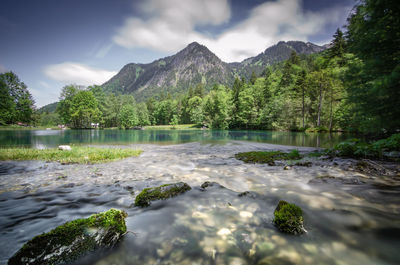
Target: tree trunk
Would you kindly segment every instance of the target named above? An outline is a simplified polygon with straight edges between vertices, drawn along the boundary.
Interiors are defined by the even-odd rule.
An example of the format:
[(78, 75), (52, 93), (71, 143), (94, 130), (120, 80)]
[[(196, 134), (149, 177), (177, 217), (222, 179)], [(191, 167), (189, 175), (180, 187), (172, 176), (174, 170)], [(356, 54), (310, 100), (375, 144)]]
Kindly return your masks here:
[(305, 114), (305, 110), (304, 99), (304, 86), (302, 89), (302, 127), (304, 130), (305, 126), (304, 127), (305, 120), (305, 116), (304, 118)]
[(320, 127), (320, 120), (322, 105), (322, 84), (320, 84), (320, 90), (319, 103), (318, 112), (317, 127)]
[(330, 133), (332, 131), (332, 127), (333, 113), (332, 107), (333, 103), (333, 91), (331, 91), (331, 95), (330, 108), (330, 118), (329, 129)]

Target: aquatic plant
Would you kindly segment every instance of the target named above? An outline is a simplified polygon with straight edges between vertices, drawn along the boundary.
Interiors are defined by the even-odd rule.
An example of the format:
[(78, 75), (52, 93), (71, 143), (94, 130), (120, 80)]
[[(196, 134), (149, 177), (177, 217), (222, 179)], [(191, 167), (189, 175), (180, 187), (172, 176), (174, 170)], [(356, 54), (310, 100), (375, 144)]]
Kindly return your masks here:
[(113, 246), (127, 231), (125, 220), (127, 213), (123, 211), (115, 209), (111, 209), (105, 212), (94, 214), (88, 218), (84, 219), (78, 219), (66, 223), (46, 233), (34, 237), (9, 259), (8, 264), (62, 264), (74, 261), (83, 255), (98, 248)]
[(277, 160), (296, 160), (301, 159), (301, 155), (299, 154), (298, 150), (295, 149), (288, 153), (287, 153), (279, 151), (256, 151), (239, 153), (235, 154), (235, 158), (243, 161), (246, 163), (266, 163), (271, 166), (275, 165), (274, 161)]
[(276, 208), (274, 212), (274, 223), (279, 230), (285, 233), (294, 234), (301, 234), (305, 232), (304, 225), (303, 227), (303, 222), (302, 209), (296, 205), (289, 203), (285, 201), (281, 200)]
[(113, 161), (139, 155), (142, 151), (141, 150), (114, 148), (106, 148), (84, 147), (73, 146), (71, 151), (67, 151), (59, 150), (54, 148), (50, 149), (41, 149), (19, 148), (0, 148), (0, 160), (35, 160), (56, 161), (62, 163), (77, 163), (81, 164), (94, 163), (100, 163)]
[(191, 190), (191, 187), (187, 184), (183, 182), (178, 182), (180, 183), (169, 184), (165, 184), (158, 187), (149, 188), (145, 188), (141, 193), (136, 196), (135, 201), (135, 206), (144, 207), (145, 207), (149, 206), (151, 201), (167, 199), (184, 193), (189, 190)]
[[(362, 157), (367, 158), (383, 158), (395, 160), (399, 160), (400, 142), (400, 134), (395, 134), (385, 139), (383, 139), (370, 143), (361, 142), (359, 139), (352, 139), (338, 144), (333, 148), (327, 150), (327, 153), (334, 156), (358, 158)], [(395, 155), (389, 153), (390, 152), (395, 153)], [(397, 157), (396, 155), (397, 151)]]

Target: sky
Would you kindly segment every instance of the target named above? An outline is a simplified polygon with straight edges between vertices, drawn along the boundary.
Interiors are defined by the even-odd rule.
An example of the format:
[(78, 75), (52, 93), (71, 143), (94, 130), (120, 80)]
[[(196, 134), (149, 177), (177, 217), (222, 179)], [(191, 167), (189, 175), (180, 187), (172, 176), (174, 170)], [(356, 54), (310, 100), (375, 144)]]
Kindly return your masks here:
[(148, 63), (160, 58), (175, 54), (194, 40), (206, 46), (225, 62), (238, 62), (260, 53), (277, 42), (293, 40), (308, 41), (322, 45), (330, 42), (336, 29), (343, 27), (356, 0), (159, 0), (0, 0), (0, 72), (13, 71), (27, 85), (35, 100), (38, 107), (57, 101), (62, 87), (69, 84), (88, 86), (94, 84), (101, 85), (115, 75), (126, 63)]

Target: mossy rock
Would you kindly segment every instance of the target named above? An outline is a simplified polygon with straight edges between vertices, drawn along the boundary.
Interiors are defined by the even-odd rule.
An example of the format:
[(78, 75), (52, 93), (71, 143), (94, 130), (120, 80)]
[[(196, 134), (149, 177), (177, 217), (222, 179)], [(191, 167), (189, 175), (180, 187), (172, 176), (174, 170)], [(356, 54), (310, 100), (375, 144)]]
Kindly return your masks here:
[(135, 199), (135, 206), (144, 207), (145, 207), (149, 206), (151, 201), (167, 199), (184, 193), (189, 190), (191, 190), (191, 187), (187, 184), (183, 182), (178, 182), (180, 183), (162, 185), (158, 187), (148, 188), (144, 189), (140, 194), (139, 193)]
[(47, 233), (42, 234), (35, 237), (29, 241), (9, 259), (8, 265), (21, 264), (62, 264), (69, 263), (75, 260), (89, 252), (99, 248), (110, 247), (114, 245), (127, 231), (125, 220), (127, 213), (123, 211), (115, 209), (111, 209), (105, 212), (95, 214), (85, 219), (79, 219), (68, 222), (54, 229)]
[(301, 234), (305, 232), (304, 225), (303, 227), (303, 222), (302, 209), (296, 205), (289, 203), (285, 201), (281, 200), (276, 208), (274, 212), (274, 223), (278, 229), (282, 232), (296, 235), (297, 234)]
[(292, 150), (291, 152), (287, 153), (279, 151), (260, 151), (246, 152), (235, 154), (235, 158), (241, 160), (246, 163), (265, 163), (271, 166), (275, 166), (275, 160), (297, 160), (302, 158), (298, 151), (296, 150)]

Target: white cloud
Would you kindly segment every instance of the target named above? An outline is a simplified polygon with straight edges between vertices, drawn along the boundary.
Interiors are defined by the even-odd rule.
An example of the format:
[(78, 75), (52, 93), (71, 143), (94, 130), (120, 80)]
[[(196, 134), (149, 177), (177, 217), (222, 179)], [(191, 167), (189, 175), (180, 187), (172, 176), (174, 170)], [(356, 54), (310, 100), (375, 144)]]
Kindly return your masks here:
[(217, 36), (211, 37), (196, 31), (196, 26), (207, 25), (217, 25), (228, 21), (230, 17), (230, 7), (227, 0), (188, 0), (184, 1), (174, 0), (150, 0), (142, 3), (140, 10), (147, 18), (129, 17), (122, 27), (118, 29), (117, 33), (112, 39), (118, 45), (128, 48), (143, 47), (161, 51), (175, 52), (193, 41), (197, 41), (207, 46), (223, 60), (228, 62), (239, 61), (259, 53), (268, 47), (282, 40), (299, 40), (306, 41), (312, 36), (322, 31), (326, 25), (342, 21), (343, 14), (347, 14), (351, 7), (340, 7), (332, 9), (327, 9), (317, 13), (303, 10), (301, 0), (278, 0), (263, 3), (252, 9), (248, 18)]
[(115, 71), (110, 71), (99, 69), (93, 68), (86, 65), (72, 62), (63, 62), (65, 63), (50, 65), (46, 66), (44, 70), (45, 75), (54, 80), (59, 81), (65, 84), (69, 84), (73, 83), (75, 84), (87, 86), (95, 84), (99, 85), (109, 80), (113, 76), (118, 73)]
[(117, 34), (113, 37), (113, 41), (118, 45), (129, 48), (140, 47), (150, 48), (163, 51), (175, 51), (188, 44), (188, 40), (201, 38), (202, 36), (193, 29), (197, 26), (204, 25), (218, 25), (228, 21), (230, 17), (230, 8), (228, 0), (149, 0), (143, 2), (140, 6), (140, 12), (147, 16), (147, 20), (134, 17), (127, 18), (123, 26), (117, 30)]

